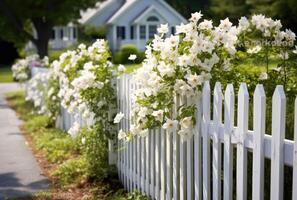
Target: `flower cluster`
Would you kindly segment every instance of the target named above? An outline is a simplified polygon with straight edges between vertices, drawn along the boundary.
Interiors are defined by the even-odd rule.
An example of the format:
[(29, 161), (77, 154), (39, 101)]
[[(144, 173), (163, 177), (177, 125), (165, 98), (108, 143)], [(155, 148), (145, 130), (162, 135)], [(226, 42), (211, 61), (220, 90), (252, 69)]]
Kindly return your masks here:
[[(189, 23), (176, 26), (176, 34), (166, 37), (168, 33), (168, 25), (162, 25), (158, 30), (159, 34), (155, 36), (154, 40), (146, 47), (146, 58), (142, 67), (135, 73), (135, 81), (141, 85), (141, 89), (136, 91), (136, 105), (132, 112), (133, 118), (135, 124), (127, 135), (129, 138), (137, 134), (143, 136), (147, 135), (148, 129), (161, 126), (168, 132), (177, 131), (184, 139), (190, 137), (193, 133), (193, 128), (196, 122), (195, 116), (197, 99), (199, 99), (201, 92), (202, 83), (210, 79), (212, 70), (228, 70), (230, 67), (230, 61), (236, 52), (236, 46), (238, 30), (228, 19), (222, 20), (218, 26), (214, 26), (211, 20), (201, 20), (203, 14), (199, 13), (193, 13)], [(173, 113), (174, 100), (180, 101), (177, 111)], [(121, 139), (125, 133), (121, 132)]]
[(44, 101), (48, 93), (47, 92), (47, 87), (49, 78), (49, 74), (47, 73), (38, 73), (31, 79), (28, 82), (26, 90), (27, 91), (26, 98), (27, 101), (32, 101), (34, 105), (34, 107), (38, 109), (38, 114), (46, 114), (50, 116), (51, 116), (51, 114), (48, 110)]
[[(97, 40), (95, 43), (88, 47), (83, 44), (79, 45), (78, 49), (73, 51), (69, 51), (61, 55), (59, 60), (53, 63), (53, 71), (59, 77), (60, 83), (60, 88), (58, 96), (61, 100), (61, 105), (66, 108), (69, 112), (78, 115), (74, 118), (79, 118), (78, 113), (82, 114), (83, 118), (88, 119), (92, 119), (95, 124), (97, 123), (104, 124), (102, 132), (103, 131), (105, 135), (109, 135), (111, 127), (105, 122), (108, 121), (109, 109), (113, 106), (115, 101), (114, 86), (112, 80), (114, 76), (112, 72), (113, 66), (109, 59), (110, 59), (110, 55), (107, 42), (103, 40)], [(75, 123), (75, 127), (71, 128), (70, 131), (72, 135), (76, 135), (79, 129), (78, 123)]]
[(238, 27), (239, 33), (239, 38), (241, 46), (250, 56), (260, 57), (266, 61), (266, 72), (261, 74), (259, 78), (262, 80), (268, 79), (269, 59), (274, 58), (280, 58), (280, 62), (277, 67), (285, 68), (287, 64), (287, 59), (288, 61), (291, 53), (291, 56), (294, 52), (294, 44), (296, 40), (296, 36), (295, 33), (288, 29), (282, 30), (282, 25), (280, 20), (274, 20), (265, 16), (260, 14), (261, 15), (253, 15), (250, 20), (245, 17), (240, 18)]
[(34, 54), (23, 59), (19, 59), (12, 67), (12, 70), (14, 79), (20, 82), (22, 82), (27, 81), (30, 77), (30, 68), (33, 67), (43, 67), (48, 66), (48, 58), (46, 57), (42, 59), (40, 59), (38, 55)]

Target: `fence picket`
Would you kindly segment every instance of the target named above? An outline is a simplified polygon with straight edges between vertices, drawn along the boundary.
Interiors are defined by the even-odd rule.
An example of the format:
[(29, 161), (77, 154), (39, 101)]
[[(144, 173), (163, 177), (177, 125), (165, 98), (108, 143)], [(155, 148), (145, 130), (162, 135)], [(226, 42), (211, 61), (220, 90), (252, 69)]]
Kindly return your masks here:
[(213, 121), (216, 125), (215, 129), (215, 133), (213, 137), (213, 165), (212, 163), (213, 169), (213, 194), (212, 199), (217, 199), (217, 200), (221, 199), (221, 144), (219, 138), (219, 128), (222, 122), (222, 97), (221, 84), (217, 82), (215, 85), (214, 94), (214, 101), (213, 99), (214, 104)]
[(285, 129), (285, 122), (286, 98), (284, 93), (283, 86), (277, 86), (274, 93), (273, 97), (272, 118), (272, 132), (271, 155), (271, 200), (279, 200), (283, 199), (283, 182), (284, 176), (283, 178), (284, 167), (283, 148)]
[(161, 200), (165, 200), (166, 184), (166, 156), (166, 146), (165, 133), (163, 129), (160, 129), (160, 145), (161, 150), (160, 155), (160, 189), (160, 198)]
[[(174, 131), (173, 134), (173, 198), (174, 200), (178, 200), (179, 198), (179, 139), (180, 139), (177, 133), (177, 131)], [(174, 112), (176, 115), (179, 105), (180, 105), (179, 98), (178, 96), (174, 98), (175, 104)]]
[(266, 98), (264, 89), (262, 85), (257, 85), (254, 95), (254, 108), (253, 115), (254, 123), (253, 121), (254, 131), (254, 136), (253, 159), (253, 186), (252, 190), (253, 200), (262, 200), (264, 197), (264, 137), (265, 131), (266, 109)]
[(293, 166), (293, 185), (292, 189), (293, 191), (292, 200), (293, 200), (297, 199), (297, 97), (295, 100), (295, 108), (294, 125), (294, 143)]
[(156, 176), (155, 195), (156, 199), (160, 199), (160, 133), (159, 129), (156, 129), (155, 132), (155, 142), (156, 146), (155, 151), (155, 164)]
[(166, 136), (166, 199), (172, 199), (172, 133), (165, 132)]
[(208, 132), (208, 128), (210, 120), (210, 87), (209, 82), (205, 82), (204, 84), (203, 91), (202, 95), (203, 95), (202, 105), (203, 107), (202, 130), (203, 144), (203, 171), (203, 199), (210, 199), (210, 168), (209, 170), (210, 164), (210, 138)]
[(151, 149), (149, 150), (151, 150), (150, 167), (150, 193), (152, 197), (155, 197), (155, 170), (156, 172), (155, 167), (155, 148), (156, 150), (155, 143), (155, 134), (154, 130), (151, 130), (150, 135)]
[(194, 199), (196, 200), (200, 200), (201, 198), (201, 179), (202, 181), (201, 176), (201, 134), (200, 130), (201, 126), (202, 110), (202, 103), (201, 99), (197, 99), (196, 105), (197, 111), (196, 117), (197, 121), (194, 131)]
[(145, 177), (145, 190), (148, 195), (150, 190), (149, 185), (149, 178), (150, 170), (149, 166), (150, 158), (150, 144), (149, 146), (150, 140), (149, 135), (143, 139), (145, 139), (145, 156), (146, 162)]
[(247, 182), (247, 150), (245, 147), (244, 141), (248, 130), (248, 123), (249, 101), (249, 95), (246, 84), (242, 83), (240, 86), (238, 97), (238, 124), (237, 122), (238, 127), (237, 138), (238, 136), (237, 151), (237, 171), (236, 182), (237, 188), (236, 186), (237, 199), (240, 200), (246, 200), (247, 196), (247, 188), (246, 190)]
[(232, 176), (233, 170), (233, 148), (231, 142), (231, 138), (233, 130), (234, 124), (234, 106), (235, 98), (233, 86), (234, 85), (228, 84), (225, 92), (224, 111), (224, 200), (232, 200), (233, 198), (233, 174)]

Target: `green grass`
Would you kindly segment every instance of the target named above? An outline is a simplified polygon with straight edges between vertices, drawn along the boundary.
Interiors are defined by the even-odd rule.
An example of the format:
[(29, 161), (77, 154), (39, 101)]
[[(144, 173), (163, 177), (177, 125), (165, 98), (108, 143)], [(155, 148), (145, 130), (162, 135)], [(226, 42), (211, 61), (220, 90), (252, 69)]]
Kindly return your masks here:
[(0, 83), (14, 82), (13, 81), (12, 72), (10, 67), (6, 66), (0, 66)]

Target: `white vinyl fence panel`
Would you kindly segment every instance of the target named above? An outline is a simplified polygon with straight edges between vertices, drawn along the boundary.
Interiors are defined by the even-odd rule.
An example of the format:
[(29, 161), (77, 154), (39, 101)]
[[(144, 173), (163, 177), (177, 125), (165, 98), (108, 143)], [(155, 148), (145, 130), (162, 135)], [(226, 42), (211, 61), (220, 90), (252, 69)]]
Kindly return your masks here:
[[(154, 199), (178, 200), (187, 199), (219, 199), (230, 200), (234, 198), (241, 200), (247, 199), (247, 151), (253, 152), (252, 181), (252, 199), (257, 200), (264, 199), (264, 158), (271, 159), (271, 189), (270, 193), (271, 199), (283, 199), (284, 187), (284, 164), (293, 167), (293, 195), (292, 199), (296, 199), (297, 183), (297, 141), (296, 137), (297, 127), (297, 99), (295, 111), (295, 142), (284, 138), (285, 132), (285, 121), (286, 99), (282, 85), (277, 87), (273, 96), (272, 127), (272, 135), (265, 134), (266, 110), (266, 98), (264, 89), (262, 85), (258, 85), (251, 100), (246, 83), (241, 84), (238, 94), (234, 93), (233, 85), (229, 84), (223, 93), (221, 84), (217, 83), (212, 91), (208, 82), (203, 86), (202, 98), (197, 100), (197, 123), (194, 130), (194, 137), (189, 140), (182, 140), (176, 132), (169, 134), (161, 129), (150, 130), (147, 138), (138, 137), (131, 141), (118, 141), (118, 160), (117, 164), (119, 176), (128, 192), (137, 189), (145, 193)], [(130, 113), (134, 106), (133, 95), (138, 86), (130, 75), (125, 75), (118, 78), (119, 110), (125, 113), (126, 118), (118, 127), (128, 132), (128, 128), (133, 122), (130, 117)], [(233, 192), (233, 152), (236, 148), (236, 193)], [(182, 103), (186, 103), (186, 99), (177, 96), (173, 111), (175, 116), (177, 107)], [(248, 129), (249, 110), (253, 110), (253, 130)], [(251, 109), (248, 102), (254, 102)], [(238, 108), (234, 110), (236, 101)], [(125, 82), (129, 82), (129, 87), (126, 86)]]

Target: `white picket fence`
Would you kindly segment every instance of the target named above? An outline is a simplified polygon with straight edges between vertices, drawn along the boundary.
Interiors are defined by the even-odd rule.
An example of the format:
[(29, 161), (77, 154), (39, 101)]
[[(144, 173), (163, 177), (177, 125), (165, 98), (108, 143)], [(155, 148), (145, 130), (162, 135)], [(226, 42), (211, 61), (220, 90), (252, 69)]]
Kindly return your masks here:
[[(285, 139), (286, 99), (282, 86), (277, 86), (273, 96), (272, 121), (272, 135), (265, 134), (266, 100), (264, 89), (262, 85), (258, 85), (254, 93), (253, 108), (249, 108), (249, 94), (246, 84), (241, 84), (237, 98), (230, 83), (223, 94), (221, 84), (217, 83), (212, 92), (208, 83), (205, 83), (201, 100), (197, 100), (198, 111), (197, 116), (197, 122), (192, 140), (183, 141), (176, 132), (168, 134), (163, 129), (150, 130), (148, 137), (142, 138), (138, 137), (130, 142), (118, 141), (118, 155), (117, 164), (119, 176), (125, 188), (129, 191), (137, 189), (147, 194), (154, 199), (164, 199), (168, 200), (187, 199), (218, 199), (231, 200), (235, 197), (239, 200), (247, 200), (247, 151), (253, 152), (252, 180), (252, 200), (264, 199), (264, 158), (271, 159), (271, 185), (270, 196), (272, 200), (283, 199), (284, 189), (284, 164), (293, 167), (293, 190), (292, 199), (297, 200), (297, 99), (295, 105), (295, 141)], [(125, 114), (124, 120), (120, 123), (119, 128), (128, 131), (131, 124), (130, 112), (134, 105), (131, 97), (138, 85), (134, 83), (130, 75), (124, 75), (118, 79), (118, 100), (119, 110)], [(233, 193), (233, 149), (236, 149), (236, 188), (236, 194)], [(248, 130), (248, 117), (249, 109), (253, 109), (253, 130)], [(180, 104), (183, 99), (176, 99), (176, 108)], [(238, 108), (235, 114), (235, 99), (238, 100)], [(233, 122), (237, 114), (237, 123)], [(213, 91), (213, 100), (211, 103), (211, 95)], [(211, 117), (211, 105), (213, 112)], [(212, 180), (210, 175), (212, 170)], [(210, 153), (212, 147), (212, 155)]]

